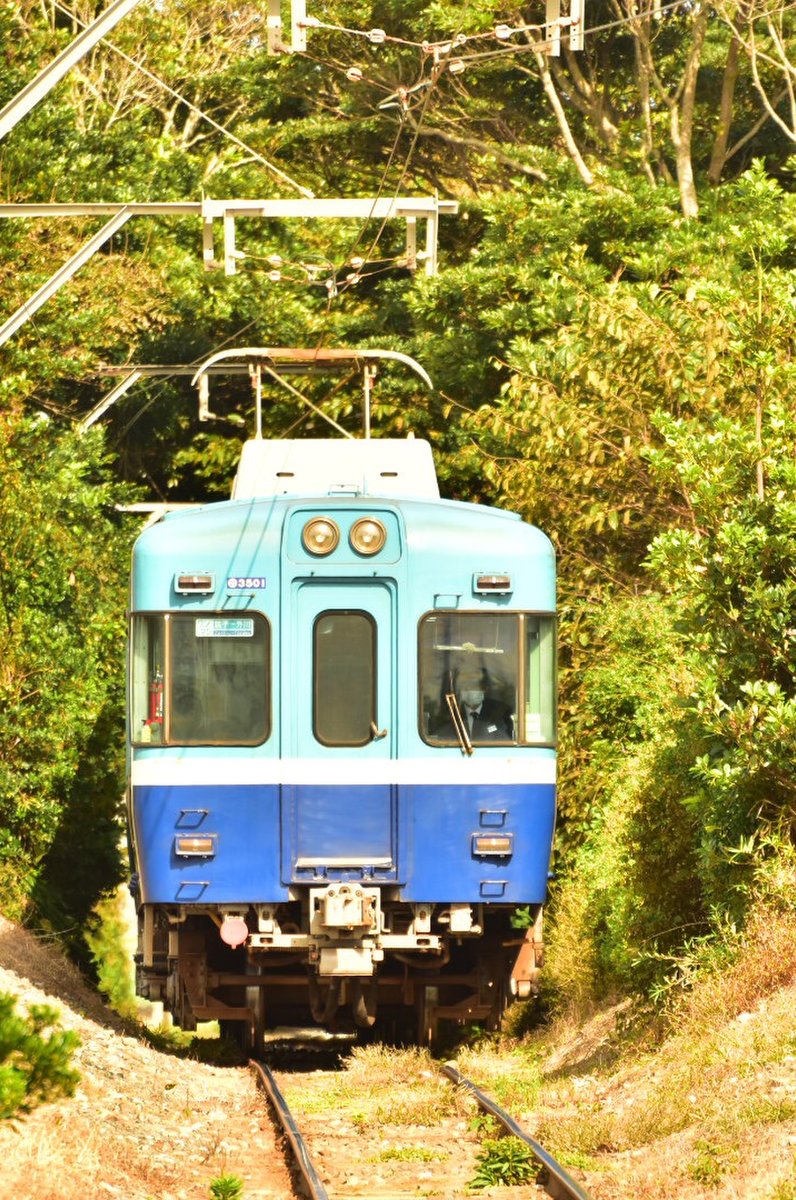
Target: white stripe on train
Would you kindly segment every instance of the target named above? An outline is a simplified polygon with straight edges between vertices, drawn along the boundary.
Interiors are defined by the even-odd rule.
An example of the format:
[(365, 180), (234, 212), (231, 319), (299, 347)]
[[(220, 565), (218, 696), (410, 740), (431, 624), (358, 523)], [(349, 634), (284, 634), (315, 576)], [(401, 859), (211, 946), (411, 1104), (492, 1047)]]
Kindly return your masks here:
[(356, 758), (322, 759), (280, 759), (250, 756), (197, 757), (195, 750), (181, 751), (145, 751), (145, 757), (136, 757), (132, 765), (132, 786), (176, 786), (270, 784), (329, 786), (394, 784), (440, 786), (543, 784), (556, 784), (555, 757), (518, 756), (497, 757), (475, 754), (469, 758), (369, 759)]

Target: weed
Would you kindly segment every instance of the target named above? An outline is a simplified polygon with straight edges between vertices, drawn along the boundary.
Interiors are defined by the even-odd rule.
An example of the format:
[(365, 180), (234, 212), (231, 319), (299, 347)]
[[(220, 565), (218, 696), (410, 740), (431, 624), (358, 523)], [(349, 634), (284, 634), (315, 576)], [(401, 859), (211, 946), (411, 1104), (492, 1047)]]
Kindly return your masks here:
[(243, 1182), (238, 1176), (230, 1174), (223, 1174), (210, 1183), (210, 1193), (214, 1200), (243, 1200)]
[(164, 1053), (168, 1053), (184, 1058), (189, 1056), (193, 1034), (182, 1030), (178, 1027), (164, 1024), (157, 1027), (142, 1026), (138, 1034), (143, 1040), (154, 1048)]
[(766, 1200), (796, 1200), (796, 1180), (792, 1173), (785, 1179), (780, 1181), (766, 1196)]
[(468, 1123), (468, 1128), (470, 1131), (483, 1136), (492, 1136), (497, 1135), (500, 1127), (495, 1117), (488, 1113), (479, 1112)]
[(26, 1016), (17, 1012), (15, 998), (0, 992), (0, 1120), (18, 1113), (28, 1113), (38, 1104), (63, 1096), (72, 1096), (79, 1080), (78, 1072), (71, 1067), (71, 1055), (80, 1042), (74, 1032), (61, 1030), (55, 1009), (41, 1005), (31, 1005)]
[(409, 1098), (395, 1100), (388, 1104), (379, 1106), (375, 1115), (377, 1120), (386, 1123), (400, 1125), (415, 1125), (432, 1127), (438, 1125), (440, 1116), (449, 1114), (455, 1106), (455, 1097), (452, 1089), (438, 1094), (423, 1098)]
[(562, 1166), (569, 1168), (573, 1168), (584, 1171), (591, 1171), (595, 1169), (597, 1165), (596, 1160), (591, 1156), (579, 1151), (570, 1151), (568, 1152), (560, 1152), (557, 1157)]
[(788, 1097), (758, 1097), (751, 1100), (746, 1104), (738, 1115), (740, 1121), (743, 1125), (780, 1123), (792, 1120), (796, 1115), (796, 1102)]
[(227, 1038), (201, 1038), (193, 1035), (190, 1045), (190, 1057), (207, 1064), (219, 1066), (240, 1066), (246, 1063), (246, 1055), (237, 1043)]
[(386, 1149), (371, 1157), (368, 1161), (375, 1162), (397, 1161), (402, 1162), (425, 1162), (442, 1161), (449, 1157), (449, 1152), (441, 1150), (436, 1151), (421, 1147), (396, 1147)]
[(524, 1142), (514, 1136), (497, 1139), (486, 1139), (478, 1156), (476, 1172), (468, 1187), (477, 1190), (488, 1187), (519, 1185), (531, 1182), (536, 1177), (537, 1167), (531, 1150)]
[(694, 1181), (704, 1186), (715, 1187), (719, 1186), (736, 1157), (732, 1151), (726, 1148), (700, 1138), (695, 1144), (693, 1156), (687, 1166), (687, 1172)]
[(553, 1148), (556, 1154), (579, 1152), (588, 1153), (617, 1147), (620, 1140), (617, 1136), (615, 1117), (611, 1113), (595, 1110), (564, 1118), (558, 1117), (540, 1120), (535, 1135), (542, 1144)]
[(521, 1108), (528, 1110), (534, 1108), (538, 1101), (542, 1085), (541, 1076), (537, 1074), (529, 1078), (510, 1074), (506, 1074), (495, 1077), (491, 1084), (490, 1090), (498, 1102), (503, 1106), (511, 1110)]
[(370, 1081), (382, 1079), (391, 1083), (416, 1084), (419, 1077), (425, 1073), (433, 1074), (435, 1070), (434, 1065), (427, 1051), (420, 1047), (410, 1047), (400, 1051), (378, 1044), (354, 1047), (351, 1056), (346, 1062), (346, 1072), (353, 1076), (365, 1076)]

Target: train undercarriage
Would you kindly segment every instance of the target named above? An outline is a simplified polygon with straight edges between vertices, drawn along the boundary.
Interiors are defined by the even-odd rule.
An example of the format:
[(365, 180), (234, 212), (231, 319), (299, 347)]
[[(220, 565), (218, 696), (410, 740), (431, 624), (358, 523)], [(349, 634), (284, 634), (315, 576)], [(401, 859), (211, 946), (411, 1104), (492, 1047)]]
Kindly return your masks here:
[(138, 994), (161, 1003), (181, 1028), (191, 1030), (200, 1022), (219, 1020), (222, 1034), (249, 1050), (258, 1046), (268, 1029), (316, 1024), (332, 1031), (372, 1030), (390, 1040), (427, 1044), (436, 1041), (439, 1022), (477, 1023), (496, 1029), (511, 998), (534, 994), (542, 958), (542, 906), (531, 907), (528, 929), (513, 928), (511, 906), (456, 904), (407, 904), (391, 897), (388, 889), (343, 882), (304, 890), (288, 903), (209, 907), (143, 904), (139, 909), (139, 944), (136, 958)]

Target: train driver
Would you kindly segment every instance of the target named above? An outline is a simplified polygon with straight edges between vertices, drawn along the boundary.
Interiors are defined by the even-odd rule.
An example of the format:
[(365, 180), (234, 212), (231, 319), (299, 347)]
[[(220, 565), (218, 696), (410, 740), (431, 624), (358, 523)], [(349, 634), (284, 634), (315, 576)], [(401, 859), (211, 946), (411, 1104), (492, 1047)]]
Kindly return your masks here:
[(456, 680), (456, 692), (461, 712), (472, 743), (494, 740), (513, 740), (514, 734), (512, 714), (508, 707), (488, 694), (488, 681), (485, 671), (468, 666), (461, 670)]

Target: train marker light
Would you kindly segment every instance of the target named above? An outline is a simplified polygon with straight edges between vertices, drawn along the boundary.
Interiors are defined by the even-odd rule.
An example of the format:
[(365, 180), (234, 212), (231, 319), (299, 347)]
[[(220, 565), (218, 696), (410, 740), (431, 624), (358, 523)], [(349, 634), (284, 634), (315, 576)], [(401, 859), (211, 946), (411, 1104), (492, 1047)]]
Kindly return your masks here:
[(174, 584), (175, 590), (178, 594), (212, 594), (214, 590), (214, 576), (210, 573), (202, 572), (198, 573), (181, 573), (176, 575)]
[(220, 935), (222, 940), (233, 949), (242, 944), (248, 939), (249, 931), (246, 921), (242, 917), (226, 915), (220, 927)]
[(513, 852), (513, 834), (473, 834), (472, 839), (472, 853), (481, 856), (496, 856), (509, 857)]
[(384, 547), (387, 535), (386, 530), (382, 522), (374, 518), (364, 518), (355, 522), (350, 531), (349, 540), (352, 547), (357, 553), (368, 556), (376, 554)]
[(216, 852), (216, 834), (191, 835), (177, 835), (175, 839), (175, 853), (180, 857), (213, 857)]
[(477, 573), (473, 579), (473, 588), (475, 593), (509, 594), (513, 591), (511, 576), (507, 573)]
[(307, 522), (302, 532), (302, 541), (305, 548), (309, 553), (318, 556), (323, 556), (332, 552), (338, 544), (340, 535), (338, 526), (333, 520), (325, 518), (315, 518)]

